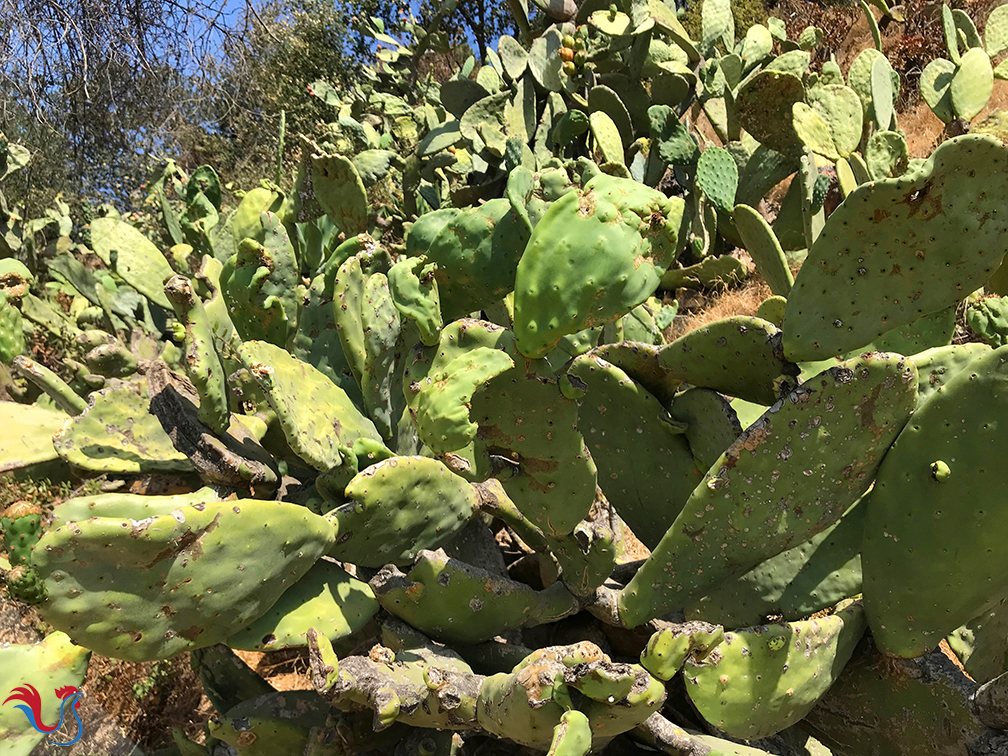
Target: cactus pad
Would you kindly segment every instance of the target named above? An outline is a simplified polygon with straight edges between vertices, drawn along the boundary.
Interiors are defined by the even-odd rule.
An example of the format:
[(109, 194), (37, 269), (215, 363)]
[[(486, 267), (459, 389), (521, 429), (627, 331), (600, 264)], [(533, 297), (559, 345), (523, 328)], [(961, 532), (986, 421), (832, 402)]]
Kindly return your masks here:
[(266, 342), (246, 341), (239, 348), (238, 353), (244, 364), (266, 395), (278, 417), (285, 436), (292, 449), (311, 466), (320, 471), (327, 471), (342, 464), (341, 447), (348, 447), (361, 438), (381, 443), (381, 438), (371, 421), (362, 415), (350, 400), (346, 393), (315, 368), (292, 357), (284, 350)]
[(108, 656), (137, 661), (170, 657), (182, 651), (219, 643), (266, 612), (289, 586), (293, 585), (335, 541), (336, 529), (326, 520), (297, 505), (253, 500), (235, 500), (181, 508), (142, 520), (102, 518), (63, 525), (47, 532), (36, 548), (33, 561), (50, 595), (40, 609), (46, 621), (90, 648)]
[(656, 289), (662, 274), (675, 258), (684, 203), (678, 199), (672, 199), (628, 179), (616, 178), (600, 174), (587, 183), (583, 192), (566, 194), (554, 203), (539, 222), (518, 265), (515, 287), (515, 331), (518, 350), (528, 357), (544, 357), (563, 336), (619, 318), (647, 299)]
[[(656, 399), (620, 369), (589, 353), (576, 358), (568, 370), (567, 379), (585, 392), (578, 402), (578, 427), (598, 468), (599, 485), (609, 501), (638, 538), (649, 547), (654, 547), (674, 520), (679, 510), (703, 475), (695, 463), (681, 423), (675, 421)], [(623, 423), (626, 413), (637, 419), (634, 423)]]
[(379, 607), (369, 586), (351, 575), (334, 563), (321, 559), (299, 580), (285, 591), (271, 608), (251, 624), (228, 638), (226, 642), (230, 648), (263, 651), (307, 646), (306, 633), (311, 628), (320, 628), (332, 643), (350, 636), (359, 630), (375, 615)]
[[(995, 198), (1008, 173), (1008, 150), (992, 138), (966, 135), (947, 141), (937, 149), (922, 170), (906, 177), (870, 183), (857, 188), (829, 218), (825, 227), (813, 246), (790, 295), (784, 322), (784, 352), (791, 360), (811, 360), (841, 354), (869, 343), (884, 332), (944, 308), (976, 288), (999, 266), (1004, 253), (997, 240), (1005, 231), (1005, 221)], [(875, 302), (877, 290), (886, 292), (873, 308), (866, 309), (855, 304), (871, 297)], [(877, 241), (871, 230), (885, 220), (886, 242)], [(970, 189), (977, 181), (988, 187), (982, 198)], [(865, 238), (850, 234), (850, 229), (865, 229)], [(834, 296), (842, 282), (845, 297)]]
[[(868, 489), (883, 455), (917, 405), (917, 376), (914, 366), (899, 356), (871, 353), (829, 369), (795, 389), (748, 427), (706, 474), (657, 548), (619, 595), (620, 617), (631, 628), (657, 613), (679, 609), (717, 585), (806, 540), (832, 525)], [(821, 450), (818, 455), (806, 456), (809, 449)], [(885, 392), (886, 402), (876, 401)]]
[(837, 677), (851, 656), (865, 629), (864, 609), (856, 603), (828, 617), (779, 625), (769, 625), (725, 633), (724, 640), (706, 660), (698, 663), (687, 660), (684, 675), (688, 695), (704, 719), (731, 737), (753, 739), (772, 735), (796, 723), (810, 711)]
[[(991, 606), (1008, 586), (1008, 576), (999, 557), (1005, 540), (1001, 530), (1000, 498), (990, 498), (985, 470), (996, 470), (1004, 428), (988, 419), (1008, 402), (1008, 356), (1004, 348), (982, 354), (951, 378), (914, 415), (885, 458), (873, 490), (865, 530), (863, 557), (865, 603), (874, 636), (882, 651), (912, 658), (935, 646), (949, 632)], [(954, 432), (951, 428), (969, 428), (972, 432)], [(941, 542), (941, 550), (927, 547)]]
[(110, 388), (95, 392), (90, 397), (88, 407), (82, 414), (69, 420), (54, 436), (53, 444), (61, 459), (77, 468), (97, 472), (136, 474), (153, 472), (176, 473), (192, 472), (194, 468), (187, 457), (175, 449), (170, 438), (156, 418), (149, 413), (149, 403), (131, 388)]
[(346, 487), (345, 495), (348, 501), (327, 516), (338, 525), (339, 537), (330, 554), (339, 560), (363, 566), (377, 568), (387, 564), (408, 565), (420, 550), (437, 548), (463, 528), (472, 515), (477, 502), (474, 490), (467, 481), (449, 470), (441, 461), (424, 457), (391, 457), (371, 466), (354, 477)]

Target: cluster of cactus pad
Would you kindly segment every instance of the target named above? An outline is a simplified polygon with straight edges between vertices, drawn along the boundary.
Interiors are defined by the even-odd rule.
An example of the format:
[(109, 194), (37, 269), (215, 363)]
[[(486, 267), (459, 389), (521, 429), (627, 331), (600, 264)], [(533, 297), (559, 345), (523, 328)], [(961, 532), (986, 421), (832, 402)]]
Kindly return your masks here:
[[(106, 493), (69, 498), (50, 508), (15, 501), (0, 514), (8, 595), (35, 606), (53, 632), (39, 645), (0, 647), (2, 685), (31, 682), (43, 692), (42, 713), (58, 711), (53, 684), (80, 686), (90, 653), (141, 662), (189, 654), (216, 712), (200, 745), (179, 734), (166, 754), (548, 754), (991, 754), (1008, 752), (1008, 498), (1000, 464), (1008, 443), (1008, 210), (1008, 155), (998, 117), (942, 142), (927, 159), (911, 159), (893, 107), (902, 81), (877, 48), (860, 52), (845, 75), (833, 59), (811, 67), (823, 32), (811, 27), (789, 41), (778, 18), (737, 34), (728, 0), (703, 0), (703, 39), (694, 41), (662, 0), (628, 0), (620, 5), (545, 3), (537, 32), (516, 3), (520, 33), (438, 86), (411, 68), (437, 29), (404, 46), (373, 19), (365, 27), (382, 45), (368, 83), (342, 97), (322, 81), (310, 89), (339, 112), (303, 149), (292, 191), (264, 182), (226, 212), (218, 175), (206, 165), (189, 176), (170, 163), (150, 188), (167, 244), (159, 245), (108, 207), (90, 220), (84, 245), (61, 204), (46, 218), (28, 222), (5, 210), (0, 280), (1, 472), (103, 479)], [(977, 117), (1006, 66), (990, 62), (1008, 47), (1008, 12), (992, 13), (984, 43), (964, 12), (944, 9), (950, 59), (929, 64), (920, 80), (925, 100), (946, 122)], [(676, 289), (731, 284), (750, 274), (743, 249), (773, 292), (754, 316), (731, 316), (670, 339)], [(277, 692), (233, 651), (306, 650), (312, 690)], [(42, 736), (0, 710), (4, 753), (28, 754)], [(47, 366), (25, 354), (29, 343), (58, 345), (63, 359)], [(762, 199), (790, 176), (790, 189), (771, 223)], [(28, 161), (21, 148), (4, 142), (5, 176)], [(882, 0), (864, 9), (878, 41), (876, 14), (897, 17)], [(976, 338), (952, 344), (958, 310)], [(705, 118), (720, 145), (694, 127)]]

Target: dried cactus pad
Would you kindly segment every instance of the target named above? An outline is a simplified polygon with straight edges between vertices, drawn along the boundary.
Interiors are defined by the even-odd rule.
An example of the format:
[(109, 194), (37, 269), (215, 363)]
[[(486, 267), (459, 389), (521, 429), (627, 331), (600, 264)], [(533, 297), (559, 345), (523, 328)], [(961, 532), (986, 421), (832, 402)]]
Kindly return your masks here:
[(298, 505), (258, 500), (236, 500), (177, 508), (170, 514), (139, 520), (100, 517), (51, 529), (37, 545), (32, 562), (46, 584), (49, 598), (40, 609), (46, 621), (81, 644), (107, 656), (136, 661), (169, 658), (180, 652), (221, 642), (265, 613), (288, 587), (300, 579), (335, 540), (336, 530), (327, 520)]
[(814, 244), (788, 298), (783, 326), (785, 355), (793, 361), (809, 361), (839, 355), (863, 346), (887, 331), (949, 306), (975, 290), (998, 268), (1006, 250), (1001, 240), (1008, 231), (1008, 213), (1004, 212), (1002, 198), (1008, 190), (1008, 150), (992, 137), (967, 135), (944, 142), (919, 171), (908, 176), (868, 183), (853, 191), (830, 218)]
[(519, 352), (535, 359), (547, 355), (563, 336), (620, 318), (653, 294), (663, 274), (676, 256), (684, 203), (633, 181), (601, 174), (587, 182), (583, 192), (566, 194), (553, 204), (537, 225), (518, 265), (515, 287), (515, 335)]

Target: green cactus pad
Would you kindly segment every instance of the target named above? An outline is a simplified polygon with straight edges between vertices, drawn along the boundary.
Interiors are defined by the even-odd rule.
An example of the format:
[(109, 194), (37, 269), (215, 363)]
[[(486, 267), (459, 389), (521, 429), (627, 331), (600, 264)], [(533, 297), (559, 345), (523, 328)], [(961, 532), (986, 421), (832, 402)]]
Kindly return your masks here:
[(54, 522), (58, 524), (88, 520), (92, 517), (143, 520), (149, 517), (167, 515), (179, 507), (216, 502), (222, 499), (211, 487), (205, 487), (190, 493), (170, 495), (147, 495), (112, 493), (70, 498), (56, 505), (53, 510)]
[(870, 178), (875, 181), (902, 176), (907, 171), (909, 158), (908, 146), (902, 133), (893, 131), (877, 131), (870, 137), (866, 146), (864, 156)]
[(382, 608), (440, 642), (470, 644), (485, 641), (513, 629), (555, 621), (577, 611), (578, 601), (559, 582), (544, 591), (536, 591), (524, 584), (447, 557), (443, 550), (433, 551), (421, 550), (410, 572), (406, 574), (391, 566), (383, 568), (370, 583)]
[(710, 389), (695, 387), (680, 393), (675, 399), (671, 409), (671, 415), (674, 419), (687, 425), (685, 433), (689, 448), (701, 471), (708, 469), (742, 432), (742, 427), (734, 410), (722, 395)]
[(133, 474), (160, 472), (165, 473), (186, 473), (195, 470), (188, 458), (177, 450), (157, 419), (149, 413), (149, 402), (130, 387), (102, 389), (91, 394), (87, 409), (81, 414), (69, 420), (53, 437), (53, 445), (61, 458), (73, 467), (94, 472)]
[(811, 710), (839, 675), (852, 654), (866, 627), (863, 607), (855, 603), (831, 616), (783, 625), (767, 625), (725, 634), (724, 640), (704, 662), (697, 663), (687, 660), (684, 675), (688, 695), (704, 719), (729, 736), (750, 739), (770, 736), (798, 722)]
[(624, 149), (619, 129), (610, 116), (602, 111), (591, 112), (589, 119), (589, 123), (596, 147), (596, 155), (601, 154), (602, 160), (599, 162), (624, 164)]
[(780, 351), (780, 331), (769, 322), (747, 316), (734, 316), (699, 328), (681, 337), (663, 349), (661, 355), (662, 365), (682, 380), (696, 386), (711, 388), (730, 396), (770, 405), (778, 399), (776, 381), (783, 375), (797, 375), (797, 368), (784, 360)]
[(88, 403), (53, 371), (41, 364), (22, 355), (17, 355), (12, 362), (12, 366), (17, 373), (39, 388), (51, 398), (53, 403), (67, 414), (72, 415), (78, 415), (86, 409)]
[[(620, 617), (630, 628), (658, 614), (681, 608), (732, 577), (743, 574), (761, 562), (811, 538), (837, 521), (869, 486), (884, 454), (917, 405), (917, 374), (913, 365), (899, 356), (874, 353), (840, 364), (798, 387), (747, 428), (706, 474), (656, 549), (619, 596)], [(821, 455), (808, 458), (802, 449), (822, 449)], [(883, 403), (875, 400), (884, 391), (888, 399)]]
[[(914, 657), (933, 647), (949, 632), (991, 606), (1008, 584), (1000, 554), (1004, 547), (998, 498), (990, 499), (986, 471), (998, 469), (998, 449), (1005, 443), (1003, 426), (988, 420), (1008, 403), (1008, 373), (1005, 348), (982, 354), (965, 368), (952, 376), (916, 413), (885, 458), (872, 493), (864, 539), (863, 556), (865, 601), (873, 634), (881, 650), (897, 656)], [(939, 461), (951, 469), (947, 479), (939, 479), (932, 473)], [(971, 428), (971, 433), (951, 432), (949, 428)], [(936, 551), (926, 545), (941, 542), (942, 548)]]
[(238, 355), (265, 394), (277, 415), (285, 437), (293, 450), (306, 462), (317, 470), (328, 471), (343, 464), (341, 447), (349, 447), (362, 438), (380, 443), (382, 439), (373, 424), (353, 404), (346, 393), (315, 368), (290, 356), (286, 351), (266, 342), (248, 341), (239, 346)]
[(692, 165), (696, 163), (700, 154), (699, 148), (684, 124), (677, 119), (675, 109), (668, 105), (657, 104), (650, 107), (647, 111), (650, 125), (650, 132), (652, 143), (656, 143), (659, 156), (664, 162), (679, 165)]
[(441, 308), (444, 319), (450, 321), (480, 309), (486, 302), (501, 299), (514, 287), (515, 272), (528, 238), (528, 229), (511, 209), (510, 202), (505, 198), (492, 200), (457, 216), (448, 222), (426, 250), (427, 258), (438, 266), (434, 274), (438, 284)]
[[(976, 687), (941, 650), (935, 650), (920, 658), (911, 660), (895, 659), (880, 654), (869, 641), (859, 645), (842, 673), (818, 705), (809, 713), (803, 725), (836, 753), (889, 755), (936, 753), (946, 756), (1000, 748), (1001, 736), (986, 728), (971, 710), (969, 699)], [(851, 726), (853, 722), (872, 722), (870, 727)]]
[(947, 124), (956, 118), (956, 114), (952, 100), (950, 88), (957, 67), (952, 62), (942, 58), (936, 58), (928, 63), (922, 71), (919, 82), (919, 87), (922, 97), (937, 117)]
[(838, 522), (804, 543), (767, 560), (739, 578), (717, 587), (706, 597), (686, 608), (686, 619), (717, 622), (730, 627), (744, 627), (763, 623), (768, 616), (781, 616), (786, 620), (798, 620), (833, 606), (843, 599), (860, 593), (862, 582), (860, 551), (867, 507), (863, 496)]
[(783, 296), (775, 295), (768, 298), (761, 303), (757, 309), (756, 317), (769, 321), (778, 327), (782, 324), (785, 312), (786, 304), (786, 298)]
[(701, 153), (697, 166), (696, 181), (697, 185), (718, 209), (724, 212), (731, 212), (735, 205), (735, 196), (738, 184), (738, 167), (728, 150), (714, 146), (710, 146)]
[(562, 61), (559, 54), (559, 50), (562, 46), (562, 35), (555, 27), (550, 29), (543, 35), (534, 40), (529, 51), (528, 62), (528, 67), (540, 87), (550, 92), (559, 92), (563, 87)]
[[(873, 67), (876, 60), (888, 61), (882, 53), (873, 48), (866, 48), (856, 56), (848, 71), (848, 86), (856, 92), (861, 101), (864, 121), (871, 119), (874, 113), (871, 80)], [(890, 67), (890, 74), (894, 98), (899, 92), (899, 75)]]
[(309, 753), (311, 736), (326, 725), (331, 706), (314, 691), (290, 690), (281, 692), (276, 691), (242, 702), (218, 718), (211, 719), (207, 726), (208, 737), (227, 744), (240, 756), (271, 756), (282, 753)]
[(654, 396), (667, 408), (672, 406), (674, 398), (682, 383), (681, 379), (662, 365), (660, 357), (662, 350), (653, 345), (625, 341), (618, 343), (603, 345), (593, 350), (593, 354), (610, 363), (624, 372)]
[(764, 70), (747, 79), (739, 88), (735, 103), (739, 124), (758, 141), (769, 148), (786, 153), (793, 152), (800, 144), (792, 124), (793, 103), (804, 101), (804, 86), (800, 77), (793, 74), (770, 70)]
[(660, 284), (662, 289), (672, 291), (681, 287), (701, 290), (722, 287), (730, 287), (744, 280), (748, 274), (748, 269), (742, 261), (730, 255), (707, 256), (700, 262), (684, 268), (671, 268), (662, 276)]
[(663, 681), (671, 680), (682, 668), (688, 657), (699, 663), (705, 660), (724, 639), (724, 629), (720, 626), (702, 622), (692, 622), (684, 624), (664, 627), (653, 634), (640, 655), (641, 665), (657, 678)]
[(339, 538), (329, 554), (339, 560), (374, 569), (389, 564), (408, 565), (421, 549), (435, 549), (449, 540), (466, 525), (477, 504), (476, 494), (468, 482), (448, 469), (442, 462), (426, 457), (390, 457), (371, 466), (354, 477), (345, 489), (346, 503), (327, 515), (338, 526)]
[(94, 250), (106, 265), (131, 286), (153, 302), (170, 311), (171, 306), (163, 291), (163, 283), (175, 273), (163, 254), (150, 240), (134, 227), (116, 218), (105, 217), (94, 219), (91, 223), (91, 241)]
[(981, 684), (1000, 676), (1008, 666), (1008, 598), (1002, 598), (994, 606), (950, 633), (946, 640), (953, 653), (957, 656), (972, 679)]
[(292, 244), (279, 216), (264, 211), (260, 217), (260, 232), (263, 242), (247, 239), (240, 242), (237, 251), (224, 265), (220, 279), (222, 293), (237, 332), (242, 339), (259, 339), (283, 346), (295, 332), (299, 298), (297, 288), (300, 281), (297, 262)]
[(553, 739), (546, 756), (587, 756), (591, 749), (592, 741), (592, 732), (588, 717), (583, 713), (577, 710), (566, 711), (561, 715), (560, 722), (554, 729)]
[(421, 441), (436, 453), (456, 451), (470, 445), (476, 436), (477, 425), (469, 421), (469, 408), (473, 394), (479, 386), (514, 366), (512, 358), (504, 352), (484, 347), (480, 347), (452, 359), (437, 373), (428, 373), (420, 383), (414, 404), (417, 432)]
[(415, 322), (420, 332), (421, 342), (428, 346), (438, 344), (440, 330), (443, 324), (438, 293), (437, 283), (434, 273), (437, 265), (427, 262), (425, 257), (404, 259), (390, 268), (388, 275), (388, 280), (392, 301), (397, 310), (403, 318), (409, 318)]
[(212, 326), (202, 302), (188, 277), (178, 275), (171, 278), (165, 285), (165, 292), (179, 319), (185, 326), (185, 362), (187, 373), (200, 395), (199, 420), (218, 433), (225, 433), (230, 425), (230, 414), (225, 372), (219, 355), (215, 347)]
[(319, 628), (332, 643), (350, 636), (362, 628), (378, 611), (378, 604), (370, 587), (352, 576), (336, 564), (323, 560), (319, 561), (299, 580), (285, 591), (271, 608), (251, 624), (228, 638), (226, 643), (229, 648), (252, 651), (264, 651), (307, 646), (306, 633), (311, 628)]
[(368, 208), (366, 192), (362, 180), (352, 162), (342, 155), (312, 154), (310, 158), (311, 189), (320, 207), (347, 237), (366, 232), (368, 228)]
[(512, 37), (508, 35), (502, 35), (498, 40), (498, 53), (507, 76), (513, 81), (519, 80), (525, 72), (528, 62), (528, 54), (524, 46)]
[[(9, 700), (9, 696), (25, 685), (33, 686), (40, 696), (41, 705), (37, 713), (44, 725), (59, 722), (64, 699), (56, 694), (69, 685), (76, 690), (82, 687), (92, 652), (74, 644), (66, 634), (57, 631), (49, 634), (40, 642), (32, 645), (4, 644), (0, 649), (0, 700)], [(47, 735), (32, 727), (23, 710), (24, 706), (16, 699), (0, 709), (0, 738), (5, 756), (30, 756)], [(68, 705), (62, 713), (67, 727), (60, 732), (74, 732), (73, 714)], [(72, 699), (75, 708), (80, 701), (79, 697)]]
[(794, 278), (788, 265), (786, 257), (772, 229), (759, 212), (747, 205), (739, 204), (733, 208), (733, 222), (745, 246), (760, 273), (774, 294), (787, 297), (794, 283)]
[(102, 518), (64, 525), (48, 531), (36, 548), (33, 560), (50, 596), (40, 609), (46, 621), (95, 651), (111, 657), (139, 661), (171, 657), (179, 652), (219, 643), (266, 612), (289, 586), (293, 585), (335, 541), (336, 529), (326, 520), (297, 505), (257, 500), (235, 500), (178, 508), (171, 513), (141, 520)]
[(545, 361), (516, 361), (516, 366), (486, 383), (475, 392), (471, 404), (470, 417), (479, 427), (475, 440), (476, 472), (483, 479), (500, 475), (502, 485), (521, 512), (546, 533), (558, 535), (569, 534), (588, 513), (596, 493), (596, 467), (577, 428), (577, 406), (562, 394), (560, 383)]
[(856, 150), (860, 144), (863, 128), (863, 121), (861, 104), (856, 91), (842, 84), (824, 85), (812, 88), (808, 95), (811, 106), (827, 123), (834, 146), (841, 157), (846, 157)]
[(792, 126), (800, 141), (812, 152), (834, 161), (841, 157), (833, 140), (828, 123), (818, 111), (805, 103), (798, 100), (792, 105)]
[(989, 345), (996, 348), (1008, 344), (1008, 299), (996, 296), (988, 296), (967, 305), (966, 318), (969, 329), (979, 336)]
[(890, 74), (892, 68), (887, 59), (883, 57), (873, 60), (870, 78), (872, 96), (872, 112), (877, 128), (884, 130), (891, 128), (894, 114), (894, 89)]
[(0, 472), (7, 472), (54, 460), (60, 457), (53, 445), (53, 435), (59, 431), (69, 419), (63, 411), (49, 409), (35, 405), (24, 405), (9, 402), (0, 402), (0, 421), (5, 429), (0, 439)]
[(620, 95), (612, 89), (604, 85), (599, 84), (591, 88), (588, 93), (588, 100), (589, 112), (605, 112), (618, 130), (623, 148), (627, 147), (633, 142), (634, 130), (630, 115)]
[[(784, 323), (784, 354), (796, 361), (820, 359), (857, 349), (887, 331), (947, 307), (981, 285), (1000, 264), (1004, 252), (997, 241), (1007, 230), (996, 196), (1008, 173), (1008, 150), (993, 138), (967, 135), (943, 142), (920, 171), (904, 178), (873, 182), (857, 188), (830, 217), (811, 251), (789, 296)], [(877, 244), (873, 229), (884, 220), (887, 244)], [(978, 183), (987, 187), (983, 200), (972, 190)], [(870, 309), (859, 306), (867, 297), (878, 303)], [(850, 234), (851, 229), (864, 229), (865, 238)], [(846, 296), (835, 297), (841, 282)], [(884, 300), (875, 294), (884, 290)]]
[(701, 49), (712, 50), (717, 43), (721, 43), (730, 52), (735, 45), (735, 27), (734, 18), (730, 4), (728, 0), (705, 0), (701, 8), (702, 35), (701, 42)]
[(400, 318), (392, 298), (387, 277), (383, 272), (377, 272), (368, 277), (363, 288), (360, 312), (365, 351), (364, 368), (360, 380), (365, 409), (383, 438), (389, 440), (395, 437), (396, 422), (403, 412), (404, 402), (399, 393), (391, 390), (395, 377), (397, 352), (405, 351), (405, 340), (411, 344), (417, 339), (418, 329), (408, 320), (405, 328), (414, 334), (407, 338)]
[(919, 406), (923, 406), (931, 397), (955, 375), (968, 367), (973, 360), (991, 350), (988, 345), (976, 343), (964, 343), (964, 344), (935, 347), (913, 355), (911, 358), (917, 368), (919, 380)]
[(21, 312), (14, 305), (6, 293), (0, 291), (0, 363), (9, 364), (14, 357), (23, 354), (25, 346)]
[(0, 513), (0, 527), (2, 531), (4, 547), (11, 565), (27, 565), (38, 541), (42, 537), (43, 521), (43, 513), (40, 507), (28, 501), (20, 501), (12, 504)]
[(986, 105), (992, 93), (994, 77), (990, 59), (981, 47), (973, 47), (963, 54), (959, 65), (952, 78), (949, 90), (953, 110), (958, 118), (970, 120), (980, 113)]
[(286, 347), (291, 355), (315, 368), (324, 374), (336, 385), (346, 392), (355, 405), (364, 406), (359, 384), (344, 352), (336, 322), (333, 300), (335, 292), (335, 278), (341, 264), (345, 262), (344, 253), (356, 254), (361, 248), (373, 247), (375, 241), (363, 235), (358, 237), (353, 237), (349, 244), (345, 243), (335, 250), (313, 279), (300, 304), (297, 321), (298, 330)]
[[(597, 466), (599, 486), (622, 519), (646, 546), (653, 548), (678, 514), (680, 505), (684, 503), (704, 474), (695, 463), (681, 423), (677, 422), (657, 400), (620, 369), (592, 354), (577, 357), (568, 369), (567, 379), (585, 393), (578, 401), (578, 427)], [(629, 424), (623, 421), (627, 415), (637, 419)]]
[(632, 181), (599, 174), (587, 183), (583, 192), (566, 194), (554, 203), (539, 222), (518, 265), (515, 286), (515, 334), (519, 352), (532, 358), (548, 355), (563, 336), (619, 318), (647, 299), (657, 287), (662, 274), (675, 259), (684, 203)]

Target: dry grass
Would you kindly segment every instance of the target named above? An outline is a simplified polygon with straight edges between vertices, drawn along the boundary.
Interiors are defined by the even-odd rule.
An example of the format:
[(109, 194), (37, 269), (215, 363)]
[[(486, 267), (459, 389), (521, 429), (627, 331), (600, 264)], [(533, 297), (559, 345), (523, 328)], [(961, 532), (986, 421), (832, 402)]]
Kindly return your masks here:
[(771, 295), (770, 289), (762, 279), (755, 275), (749, 277), (740, 287), (713, 293), (685, 290), (679, 295), (680, 309), (672, 325), (673, 337), (676, 338), (712, 322), (736, 315), (745, 315), (754, 316), (760, 304)]

